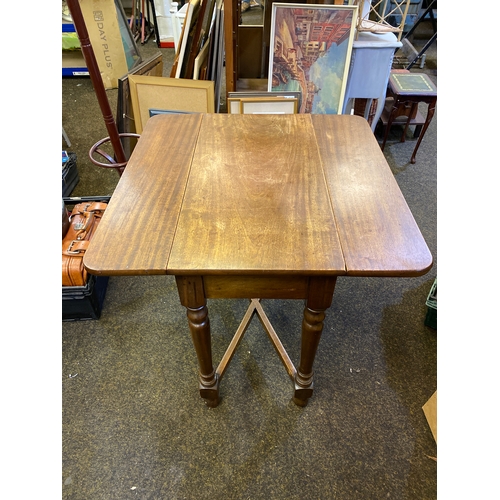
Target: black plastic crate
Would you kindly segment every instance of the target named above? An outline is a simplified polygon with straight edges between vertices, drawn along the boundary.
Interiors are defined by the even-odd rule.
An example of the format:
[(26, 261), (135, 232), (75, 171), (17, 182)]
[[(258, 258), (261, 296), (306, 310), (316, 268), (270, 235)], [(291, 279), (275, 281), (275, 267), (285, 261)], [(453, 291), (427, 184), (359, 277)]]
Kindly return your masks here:
[[(62, 163), (62, 197), (66, 197), (69, 196), (79, 181), (79, 175), (77, 167), (77, 155), (71, 152), (67, 154), (67, 160)], [(63, 158), (65, 153), (67, 153), (63, 151)]]
[[(109, 279), (109, 276), (97, 276), (88, 274), (89, 277), (85, 286), (62, 286), (62, 321), (95, 320), (100, 318), (101, 313)], [(88, 202), (101, 201), (109, 203), (111, 196), (89, 196), (87, 197), (63, 197), (62, 199), (71, 213), (71, 208), (75, 205), (84, 202)]]
[(432, 286), (427, 298), (426, 303), (428, 309), (424, 323), (427, 326), (436, 330), (437, 330), (437, 277)]
[(62, 320), (65, 321), (91, 320), (100, 318), (109, 278), (109, 276), (99, 276), (89, 275), (89, 278), (85, 286), (76, 286), (72, 287), (68, 286), (62, 287)]

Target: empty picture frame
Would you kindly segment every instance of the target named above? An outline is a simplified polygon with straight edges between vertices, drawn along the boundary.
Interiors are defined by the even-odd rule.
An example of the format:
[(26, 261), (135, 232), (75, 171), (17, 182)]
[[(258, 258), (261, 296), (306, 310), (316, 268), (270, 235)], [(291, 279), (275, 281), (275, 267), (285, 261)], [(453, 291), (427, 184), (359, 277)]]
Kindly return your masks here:
[(241, 114), (295, 114), (298, 110), (298, 100), (295, 98), (270, 98), (266, 99), (250, 98), (245, 98), (240, 101), (240, 110)]
[[(296, 98), (298, 101), (298, 106), (300, 107), (302, 95), (301, 91), (272, 91), (272, 92), (252, 90), (246, 91), (240, 91), (228, 92), (227, 95), (228, 99), (233, 99), (252, 98), (279, 97), (283, 97)], [(236, 109), (236, 106), (233, 107)]]
[(137, 134), (141, 134), (149, 116), (149, 109), (161, 109), (205, 113), (214, 113), (214, 81), (194, 80), (149, 76), (129, 75), (130, 92)]
[(248, 97), (246, 98), (228, 98), (228, 113), (233, 114), (293, 114), (298, 112), (298, 99), (294, 97)]
[(313, 4), (272, 3), (270, 42), (270, 52), (268, 78), (268, 91), (301, 90), (302, 98), (299, 113), (334, 114), (342, 114), (343, 105), (357, 17), (357, 6)]

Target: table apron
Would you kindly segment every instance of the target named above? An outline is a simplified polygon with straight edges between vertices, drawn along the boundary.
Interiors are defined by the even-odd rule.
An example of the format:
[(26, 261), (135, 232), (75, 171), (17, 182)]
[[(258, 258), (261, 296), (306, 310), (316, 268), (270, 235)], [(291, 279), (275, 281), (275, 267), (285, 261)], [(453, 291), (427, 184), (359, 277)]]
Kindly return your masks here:
[(235, 276), (205, 275), (203, 277), (204, 289), (206, 298), (248, 298), (275, 299), (303, 299), (307, 298), (309, 280), (309, 276), (289, 276), (269, 275), (257, 276), (253, 275), (247, 276), (243, 276), (239, 275)]

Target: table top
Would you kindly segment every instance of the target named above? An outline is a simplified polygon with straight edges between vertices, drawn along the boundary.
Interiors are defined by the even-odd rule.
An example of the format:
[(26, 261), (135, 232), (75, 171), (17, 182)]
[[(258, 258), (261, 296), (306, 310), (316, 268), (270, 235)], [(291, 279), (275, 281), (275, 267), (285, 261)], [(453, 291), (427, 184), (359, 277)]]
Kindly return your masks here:
[(401, 73), (395, 72), (390, 74), (389, 83), (391, 90), (398, 95), (407, 95), (418, 96), (422, 95), (429, 96), (437, 96), (437, 88), (427, 74), (423, 73)]
[(179, 275), (291, 275), (419, 276), (426, 273), (432, 266), (432, 257), (367, 121), (358, 116), (294, 114), (287, 115), (185, 114), (181, 115), (158, 115), (149, 119), (112, 197), (84, 258), (85, 267), (93, 274), (118, 275), (172, 274)]

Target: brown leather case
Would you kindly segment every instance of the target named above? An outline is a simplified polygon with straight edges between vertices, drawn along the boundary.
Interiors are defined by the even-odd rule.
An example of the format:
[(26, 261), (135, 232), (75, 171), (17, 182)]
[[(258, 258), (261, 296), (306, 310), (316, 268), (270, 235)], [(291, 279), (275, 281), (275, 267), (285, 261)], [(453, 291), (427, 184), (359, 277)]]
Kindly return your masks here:
[(85, 286), (88, 275), (83, 265), (83, 256), (108, 204), (101, 202), (86, 202), (78, 204), (74, 207), (70, 216), (70, 225), (66, 234), (62, 241), (62, 286)]
[(62, 200), (62, 238), (64, 238), (67, 233), (68, 230), (70, 225), (69, 214), (66, 206), (64, 202), (64, 200)]

